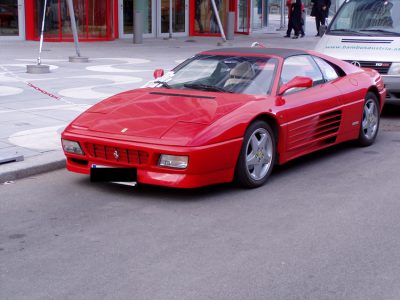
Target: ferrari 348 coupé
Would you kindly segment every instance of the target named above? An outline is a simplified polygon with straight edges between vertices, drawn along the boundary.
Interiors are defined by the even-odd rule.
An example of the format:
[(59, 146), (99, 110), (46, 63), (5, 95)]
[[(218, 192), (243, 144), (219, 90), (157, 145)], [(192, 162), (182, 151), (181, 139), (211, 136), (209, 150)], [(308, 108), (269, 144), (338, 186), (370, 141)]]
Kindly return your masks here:
[(374, 142), (378, 132), (381, 112), (387, 92), (379, 73), (371, 69), (362, 69), (345, 62), (311, 51), (255, 47), (218, 49), (202, 52), (185, 61), (166, 74), (160, 69), (154, 72), (155, 80), (146, 87), (121, 93), (96, 104), (76, 118), (62, 133), (62, 144), (67, 160), (67, 168), (71, 171), (90, 175), (93, 181), (131, 182), (182, 188), (193, 188), (213, 184), (235, 181), (241, 186), (251, 188), (260, 186), (266, 182), (275, 164), (281, 164), (298, 157), (345, 141), (356, 140), (361, 146), (368, 146)]

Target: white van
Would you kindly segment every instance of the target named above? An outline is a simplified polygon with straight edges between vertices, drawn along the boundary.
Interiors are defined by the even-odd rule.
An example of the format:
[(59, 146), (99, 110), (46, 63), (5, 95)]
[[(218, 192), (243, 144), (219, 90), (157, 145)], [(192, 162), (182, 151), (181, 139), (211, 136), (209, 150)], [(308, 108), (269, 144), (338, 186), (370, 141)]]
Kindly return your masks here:
[(340, 8), (332, 20), (326, 32), (316, 46), (316, 51), (347, 61), (359, 67), (366, 67), (376, 69), (382, 76), (388, 92), (386, 101), (391, 101), (400, 103), (400, 0), (345, 0)]

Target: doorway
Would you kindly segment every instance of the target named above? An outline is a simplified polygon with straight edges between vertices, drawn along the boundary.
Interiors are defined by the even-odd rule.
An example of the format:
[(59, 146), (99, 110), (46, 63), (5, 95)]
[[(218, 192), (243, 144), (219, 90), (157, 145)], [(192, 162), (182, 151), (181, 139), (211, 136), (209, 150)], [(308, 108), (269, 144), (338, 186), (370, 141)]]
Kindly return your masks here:
[[(158, 0), (157, 19), (158, 26), (157, 36), (161, 37), (165, 37), (169, 36), (171, 26), (171, 30), (172, 36), (188, 36), (188, 0)], [(169, 5), (172, 4), (172, 7)]]
[[(119, 0), (119, 34), (121, 38), (132, 38), (134, 29), (134, 12), (139, 11), (142, 13), (143, 21), (143, 37), (168, 37), (170, 28), (170, 0)], [(172, 16), (171, 20), (172, 36), (188, 36), (188, 0), (172, 0), (172, 7), (171, 5)]]
[(237, 0), (236, 5), (236, 26), (235, 31), (236, 33), (249, 34), (250, 32), (250, 9), (251, 5), (250, 1), (246, 0)]
[(155, 8), (155, 4), (156, 0), (119, 0), (119, 36), (122, 38), (132, 38), (134, 29), (134, 11), (141, 11), (144, 23), (143, 26), (143, 37), (154, 37), (155, 17), (153, 13), (153, 9)]

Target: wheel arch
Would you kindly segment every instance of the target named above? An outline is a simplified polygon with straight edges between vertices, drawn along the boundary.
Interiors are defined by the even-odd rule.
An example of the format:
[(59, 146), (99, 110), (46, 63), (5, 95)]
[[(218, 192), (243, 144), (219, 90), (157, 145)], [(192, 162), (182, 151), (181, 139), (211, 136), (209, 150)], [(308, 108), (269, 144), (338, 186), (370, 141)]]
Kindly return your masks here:
[[(234, 180), (237, 183), (241, 186), (247, 188), (251, 188), (258, 187), (262, 185), (266, 182), (272, 171), (273, 167), (276, 163), (278, 161), (277, 157), (279, 156), (278, 148), (279, 126), (275, 116), (271, 114), (265, 113), (261, 113), (249, 121), (246, 128), (240, 153), (235, 165)], [(259, 179), (250, 178), (251, 176), (248, 172), (248, 166), (245, 166), (243, 153), (246, 153), (246, 146), (248, 139), (252, 137), (248, 133), (254, 134), (253, 130), (258, 128), (258, 126), (262, 124), (260, 122), (266, 123), (270, 129), (268, 131), (272, 131), (274, 142), (272, 143), (274, 144), (271, 159), (268, 163), (268, 169), (266, 174), (262, 175), (263, 177)], [(265, 151), (263, 150), (257, 150), (260, 151)]]
[(264, 113), (257, 116), (250, 122), (249, 121), (249, 126), (254, 122), (260, 120), (265, 122), (270, 126), (273, 131), (274, 135), (276, 139), (276, 143), (278, 143), (279, 135), (279, 126), (277, 120), (275, 116), (271, 114)]
[(375, 86), (370, 86), (368, 90), (367, 89), (367, 94), (371, 92), (372, 93), (376, 96), (379, 103), (380, 108), (382, 104), (381, 102), (381, 98), (377, 87)]

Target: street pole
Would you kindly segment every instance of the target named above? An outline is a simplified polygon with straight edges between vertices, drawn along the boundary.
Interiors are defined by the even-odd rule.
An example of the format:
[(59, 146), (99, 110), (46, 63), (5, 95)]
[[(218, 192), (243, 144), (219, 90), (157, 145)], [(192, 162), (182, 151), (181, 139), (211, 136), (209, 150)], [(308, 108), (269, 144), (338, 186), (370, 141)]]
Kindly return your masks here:
[(172, 16), (173, 12), (172, 7), (172, 0), (170, 0), (169, 9), (169, 16), (170, 14), (169, 19), (169, 39), (172, 39), (172, 25), (173, 27)]
[(44, 36), (44, 31), (46, 14), (47, 6), (47, 0), (44, 1), (43, 13), (41, 30), (39, 46), (39, 52), (36, 65), (27, 65), (27, 73), (36, 74), (40, 74), (49, 73), (51, 68), (47, 65), (42, 65), (41, 62), (41, 56), (43, 44)]
[(41, 30), (40, 40), (39, 49), (39, 53), (37, 61), (38, 66), (39, 65), (41, 65), (41, 55), (43, 43), (44, 35), (44, 31), (45, 21), (47, 6), (47, 0), (45, 0), (44, 4), (43, 13), (42, 23)]
[(211, 0), (211, 1), (213, 8), (214, 13), (219, 27), (221, 33), (221, 37), (224, 43), (225, 41), (226, 43), (226, 38), (222, 24), (220, 19), (219, 14), (217, 7), (215, 3), (215, 0)]
[(263, 0), (262, 3), (262, 17), (263, 15), (262, 22), (263, 22), (262, 27), (264, 26), (267, 27), (269, 26), (269, 12), (268, 8), (269, 4), (269, 0)]
[(71, 26), (72, 31), (74, 40), (75, 47), (77, 56), (70, 56), (69, 59), (70, 62), (88, 62), (88, 58), (86, 57), (82, 57), (80, 53), (79, 42), (78, 34), (77, 29), (75, 16), (73, 4), (72, 0), (67, 0)]
[(280, 15), (281, 15), (280, 26), (279, 30), (285, 30), (286, 25), (285, 22), (285, 0), (281, 0)]

